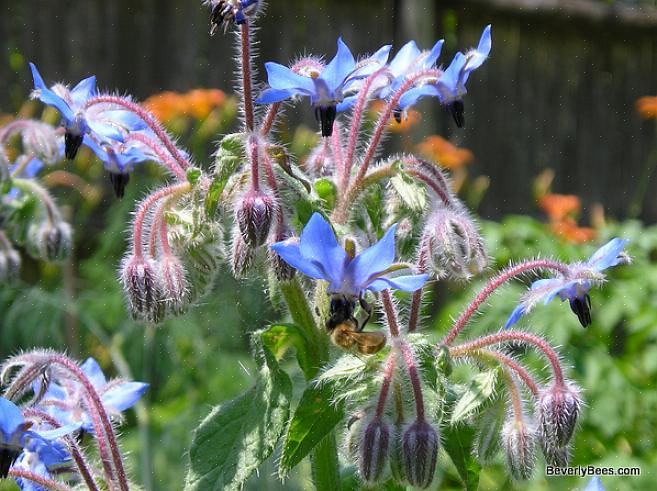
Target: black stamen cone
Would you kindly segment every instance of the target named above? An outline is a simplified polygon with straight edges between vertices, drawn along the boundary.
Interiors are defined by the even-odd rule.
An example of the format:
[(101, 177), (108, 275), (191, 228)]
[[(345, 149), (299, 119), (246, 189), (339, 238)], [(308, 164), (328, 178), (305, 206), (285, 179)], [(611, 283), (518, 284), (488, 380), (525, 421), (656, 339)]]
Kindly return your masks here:
[(76, 157), (78, 151), (83, 141), (83, 134), (75, 134), (67, 131), (65, 134), (65, 155), (67, 159), (72, 160)]
[(394, 108), (392, 113), (395, 120), (398, 124), (401, 124), (402, 121), (403, 111), (400, 107), (395, 107), (397, 108)]
[(453, 118), (458, 128), (463, 128), (465, 123), (464, 110), (464, 104), (462, 100), (456, 100), (449, 104), (447, 107)]
[(8, 474), (10, 468), (22, 451), (22, 449), (9, 448), (2, 446), (0, 449), (0, 478), (6, 478)]
[(591, 304), (589, 294), (586, 294), (583, 299), (577, 298), (570, 300), (570, 306), (572, 311), (577, 315), (578, 319), (583, 327), (586, 327), (590, 325), (592, 321), (591, 318)]
[(110, 172), (109, 175), (115, 194), (119, 198), (123, 198), (125, 189), (129, 181), (130, 175), (126, 173), (118, 173)]
[(315, 113), (316, 119), (320, 121), (321, 127), (321, 132), (323, 137), (328, 137), (332, 136), (333, 130), (333, 126), (336, 116), (337, 112), (335, 106), (321, 106), (315, 108)]

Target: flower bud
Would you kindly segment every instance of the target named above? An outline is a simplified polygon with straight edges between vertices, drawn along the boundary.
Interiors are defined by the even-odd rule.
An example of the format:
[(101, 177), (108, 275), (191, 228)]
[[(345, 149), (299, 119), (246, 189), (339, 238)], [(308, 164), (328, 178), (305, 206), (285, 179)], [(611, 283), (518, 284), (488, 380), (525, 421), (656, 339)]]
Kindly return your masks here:
[(572, 382), (561, 383), (553, 383), (548, 387), (542, 390), (538, 397), (536, 411), (540, 439), (547, 456), (555, 453), (556, 449), (566, 447), (570, 441), (574, 432), (582, 403), (580, 396), (580, 391)]
[(381, 481), (384, 475), (388, 456), (390, 437), (390, 432), (389, 425), (380, 418), (375, 417), (367, 426), (362, 434), (359, 446), (359, 458), (358, 462), (360, 475), (367, 485), (371, 485)]
[(275, 210), (277, 205), (273, 197), (258, 191), (251, 190), (238, 201), (236, 209), (236, 214), (235, 219), (243, 238), (246, 243), (252, 247), (258, 247), (263, 244), (268, 236)]
[(534, 426), (522, 420), (510, 418), (505, 424), (502, 430), (502, 439), (506, 455), (506, 459), (512, 476), (518, 480), (526, 480), (531, 478), (535, 467), (536, 459), (535, 447), (536, 443), (536, 430)]
[(71, 254), (73, 245), (72, 238), (72, 230), (69, 224), (61, 220), (54, 222), (45, 219), (44, 221), (31, 224), (28, 231), (27, 242), (27, 250), (33, 257), (49, 261), (60, 261), (65, 259)]
[(402, 436), (402, 457), (406, 479), (410, 485), (423, 489), (428, 487), (433, 480), (436, 468), (437, 457), (439, 445), (438, 433), (430, 424), (423, 420), (418, 419), (405, 429)]
[(179, 259), (175, 256), (171, 254), (165, 254), (159, 262), (159, 270), (162, 281), (162, 294), (166, 309), (175, 314), (181, 314), (189, 304), (189, 295), (184, 267)]
[(62, 157), (60, 151), (60, 139), (55, 128), (48, 124), (37, 121), (30, 121), (22, 131), (22, 141), (24, 153), (40, 160), (46, 165), (53, 165), (60, 161)]
[(233, 244), (231, 252), (231, 263), (233, 275), (237, 279), (243, 278), (251, 267), (255, 256), (255, 250), (246, 243), (240, 233), (233, 233)]
[[(268, 249), (268, 264), (275, 277), (279, 282), (291, 280), (295, 275), (296, 270), (280, 257), (280, 255), (271, 249)], [(286, 240), (291, 236), (285, 227), (279, 227), (281, 228), (270, 241), (271, 244)]]
[(164, 314), (164, 304), (162, 300), (162, 281), (156, 268), (151, 261), (131, 254), (124, 259), (121, 270), (121, 279), (132, 316), (136, 320), (140, 319), (155, 323), (159, 323), (162, 319)]
[(545, 458), (547, 464), (554, 467), (568, 467), (570, 460), (570, 446), (562, 447), (556, 447), (546, 448), (544, 445), (543, 451)]
[(430, 256), (433, 267), (438, 277), (448, 276), (457, 279), (467, 279), (473, 275), (481, 273), (488, 263), (488, 258), (480, 235), (474, 222), (463, 209), (456, 211), (444, 208), (436, 211), (428, 220), (425, 231), (428, 235), (428, 242), (430, 246)]
[(11, 247), (6, 248), (0, 248), (0, 283), (8, 283), (16, 279), (19, 275), (20, 271), (21, 259), (19, 253)]

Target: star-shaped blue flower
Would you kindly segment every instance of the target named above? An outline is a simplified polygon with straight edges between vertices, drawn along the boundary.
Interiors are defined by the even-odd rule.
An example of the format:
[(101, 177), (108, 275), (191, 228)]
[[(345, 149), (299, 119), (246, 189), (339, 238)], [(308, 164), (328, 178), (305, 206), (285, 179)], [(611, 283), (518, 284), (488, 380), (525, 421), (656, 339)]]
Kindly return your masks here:
[(395, 244), (394, 237), (396, 225), (391, 226), (381, 240), (363, 251), (352, 259), (338, 242), (330, 224), (318, 213), (314, 213), (304, 228), (299, 240), (291, 239), (273, 244), (271, 248), (293, 267), (311, 277), (329, 282), (328, 294), (339, 293), (349, 297), (358, 297), (366, 290), (376, 292), (389, 288), (412, 292), (422, 287), (429, 277), (425, 274), (390, 277), (388, 273), (395, 260)]
[(56, 441), (60, 438), (77, 430), (80, 426), (75, 424), (67, 425), (51, 430), (32, 430), (32, 423), (25, 420), (21, 411), (14, 403), (0, 396), (0, 478), (7, 477), (9, 469), (24, 451), (37, 454), (42, 461), (53, 463), (59, 459), (66, 459), (67, 455), (62, 452), (63, 447)]
[(595, 252), (588, 261), (571, 265), (568, 274), (555, 278), (543, 279), (533, 282), (528, 292), (523, 297), (520, 303), (514, 310), (505, 324), (505, 328), (509, 328), (541, 301), (547, 304), (558, 296), (562, 301), (569, 300), (570, 307), (584, 327), (590, 325), (591, 321), (589, 292), (593, 286), (598, 286), (602, 284), (605, 278), (602, 272), (608, 268), (630, 262), (630, 257), (622, 251), (629, 241), (618, 238), (614, 238)]
[(96, 77), (92, 76), (82, 80), (72, 89), (59, 84), (48, 89), (35, 65), (30, 63), (34, 84), (33, 98), (38, 99), (45, 104), (54, 107), (60, 112), (65, 130), (65, 154), (68, 159), (74, 159), (86, 133), (92, 133), (100, 140), (110, 140), (123, 141), (125, 134), (130, 131), (135, 131), (145, 128), (145, 123), (136, 115), (131, 112), (106, 105), (100, 105), (87, 108), (86, 103), (97, 95), (96, 82)]
[[(358, 66), (352, 53), (342, 39), (338, 38), (336, 56), (321, 70), (310, 70), (308, 74), (297, 73), (288, 67), (272, 62), (265, 63), (270, 88), (265, 90), (255, 102), (260, 103), (275, 103), (296, 96), (308, 96), (312, 105), (321, 124), (322, 136), (331, 136), (334, 122), (337, 113), (348, 109), (353, 103), (353, 98), (345, 100), (345, 89), (355, 80), (361, 79), (372, 73), (375, 63)], [(374, 55), (377, 62), (384, 56), (387, 61), (388, 48), (384, 47)]]
[(596, 475), (590, 479), (583, 491), (605, 491), (605, 488), (603, 486), (599, 476)]
[(471, 73), (482, 65), (487, 59), (492, 47), (491, 32), (491, 26), (487, 25), (483, 32), (477, 48), (469, 51), (465, 54), (458, 52), (449, 66), (439, 79), (413, 88), (406, 92), (400, 100), (400, 108), (405, 109), (413, 105), (421, 98), (427, 96), (438, 97), (442, 104), (446, 106), (452, 115), (458, 127), (462, 127), (464, 123), (464, 108), (463, 97), (467, 92), (465, 85)]

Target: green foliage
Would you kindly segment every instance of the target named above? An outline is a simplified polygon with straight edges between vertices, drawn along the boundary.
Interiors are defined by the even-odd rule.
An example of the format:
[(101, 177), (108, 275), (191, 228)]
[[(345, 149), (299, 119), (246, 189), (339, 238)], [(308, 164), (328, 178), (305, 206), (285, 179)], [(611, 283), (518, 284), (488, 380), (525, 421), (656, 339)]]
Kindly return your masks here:
[(237, 398), (215, 408), (203, 421), (195, 431), (190, 452), (190, 467), (186, 478), (185, 491), (197, 491), (221, 489), (226, 490), (240, 490), (250, 476), (272, 453), (287, 423), (292, 387), (289, 377), (278, 365), (273, 355), (266, 346), (262, 346), (259, 336), (255, 335), (254, 341), (259, 370), (255, 386)]

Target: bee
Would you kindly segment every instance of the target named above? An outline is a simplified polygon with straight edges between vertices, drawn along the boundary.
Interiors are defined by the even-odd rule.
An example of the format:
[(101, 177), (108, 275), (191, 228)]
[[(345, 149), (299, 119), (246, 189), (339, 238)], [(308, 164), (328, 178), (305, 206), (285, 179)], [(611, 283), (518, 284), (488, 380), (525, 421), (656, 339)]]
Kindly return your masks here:
[[(374, 354), (380, 351), (386, 344), (386, 336), (380, 332), (362, 332), (371, 316), (372, 308), (361, 296), (357, 299), (349, 297), (343, 294), (333, 294), (330, 300), (330, 315), (326, 323), (326, 327), (330, 335), (331, 341), (337, 346), (346, 350), (355, 350), (362, 354)], [(362, 308), (367, 313), (367, 317), (360, 325), (354, 315), (357, 300)]]

